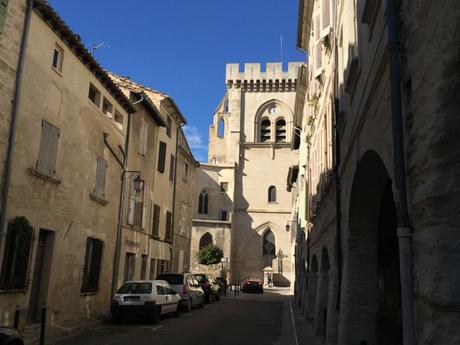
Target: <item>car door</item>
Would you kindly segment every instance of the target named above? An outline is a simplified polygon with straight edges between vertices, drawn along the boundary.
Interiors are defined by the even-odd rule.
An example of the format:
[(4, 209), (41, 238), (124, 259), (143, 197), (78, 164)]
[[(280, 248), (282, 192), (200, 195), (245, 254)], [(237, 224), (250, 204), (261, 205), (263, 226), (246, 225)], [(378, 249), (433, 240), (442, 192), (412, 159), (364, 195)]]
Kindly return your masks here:
[(161, 306), (161, 313), (163, 314), (168, 312), (168, 308), (165, 288), (163, 284), (161, 283), (157, 283), (156, 286), (157, 297), (156, 298), (156, 304)]
[(196, 304), (198, 303), (197, 298), (196, 288), (194, 285), (193, 278), (192, 280), (191, 275), (187, 275), (184, 280), (187, 286), (188, 291), (192, 301), (192, 304)]
[(177, 305), (179, 301), (180, 297), (177, 296), (177, 292), (173, 289), (167, 284), (164, 285), (166, 295), (166, 299), (168, 307), (168, 309), (167, 307), (168, 312), (175, 312), (177, 308)]

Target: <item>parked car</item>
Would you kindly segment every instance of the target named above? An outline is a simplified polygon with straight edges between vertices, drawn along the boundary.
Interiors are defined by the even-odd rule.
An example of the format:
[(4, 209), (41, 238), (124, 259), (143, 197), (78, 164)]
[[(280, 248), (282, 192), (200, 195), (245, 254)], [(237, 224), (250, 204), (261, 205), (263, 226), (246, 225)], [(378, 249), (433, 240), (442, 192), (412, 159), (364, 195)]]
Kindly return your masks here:
[(24, 345), (23, 339), (22, 338), (16, 329), (8, 327), (4, 327), (0, 326), (0, 345)]
[(151, 281), (129, 281), (124, 283), (119, 289), (113, 297), (111, 307), (112, 321), (118, 322), (125, 318), (134, 317), (138, 317), (147, 321), (151, 321), (155, 323), (159, 321), (162, 315), (172, 313), (177, 317), (179, 314), (179, 305), (180, 297), (170, 286), (165, 280), (153, 280)]
[(197, 306), (203, 309), (205, 301), (205, 295), (203, 290), (201, 286), (195, 278), (192, 273), (166, 273), (158, 276), (157, 275), (157, 279), (166, 281), (176, 293), (180, 295), (181, 299), (180, 303), (182, 308), (186, 312), (190, 312), (193, 306)]
[(205, 299), (206, 303), (211, 303), (214, 301), (219, 301), (220, 299), (221, 293), (221, 289), (219, 285), (211, 274), (194, 274), (194, 276), (203, 289), (205, 295)]
[(242, 282), (241, 287), (241, 291), (244, 292), (252, 292), (263, 293), (264, 289), (263, 288), (263, 283), (260, 279), (254, 278), (247, 278)]

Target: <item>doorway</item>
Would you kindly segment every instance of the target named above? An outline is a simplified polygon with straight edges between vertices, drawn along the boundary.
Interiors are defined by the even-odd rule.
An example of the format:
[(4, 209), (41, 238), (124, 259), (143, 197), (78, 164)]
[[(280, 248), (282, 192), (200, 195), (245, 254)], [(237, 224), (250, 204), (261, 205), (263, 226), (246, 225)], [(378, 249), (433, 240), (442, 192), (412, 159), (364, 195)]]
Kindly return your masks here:
[(51, 269), (52, 256), (54, 241), (54, 232), (49, 230), (40, 229), (39, 234), (32, 279), (31, 291), (28, 314), (28, 321), (31, 323), (40, 322), (41, 316), (41, 305), (47, 302), (48, 288)]

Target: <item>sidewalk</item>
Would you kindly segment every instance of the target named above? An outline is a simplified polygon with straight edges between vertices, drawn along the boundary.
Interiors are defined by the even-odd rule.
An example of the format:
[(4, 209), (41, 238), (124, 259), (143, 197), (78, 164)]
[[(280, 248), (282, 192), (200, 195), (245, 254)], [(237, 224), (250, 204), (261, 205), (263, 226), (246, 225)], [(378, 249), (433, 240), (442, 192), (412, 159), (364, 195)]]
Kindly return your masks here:
[(292, 300), (290, 304), (290, 309), (292, 320), (293, 326), (295, 330), (297, 343), (293, 343), (293, 345), (324, 345), (325, 343), (324, 338), (315, 334), (312, 323), (305, 320), (300, 310), (296, 304)]

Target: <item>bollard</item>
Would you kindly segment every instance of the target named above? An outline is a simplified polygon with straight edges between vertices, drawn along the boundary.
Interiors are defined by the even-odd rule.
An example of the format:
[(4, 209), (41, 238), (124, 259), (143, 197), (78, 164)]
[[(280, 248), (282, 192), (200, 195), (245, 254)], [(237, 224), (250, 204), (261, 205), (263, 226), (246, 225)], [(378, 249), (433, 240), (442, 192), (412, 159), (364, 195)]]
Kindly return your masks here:
[(20, 313), (20, 307), (21, 306), (17, 305), (15, 306), (14, 321), (13, 327), (16, 329), (20, 328), (19, 327)]
[(41, 314), (41, 318), (40, 323), (41, 323), (40, 332), (40, 340), (39, 344), (42, 345), (46, 344), (45, 343), (45, 334), (46, 316), (46, 303), (43, 303), (42, 306)]

